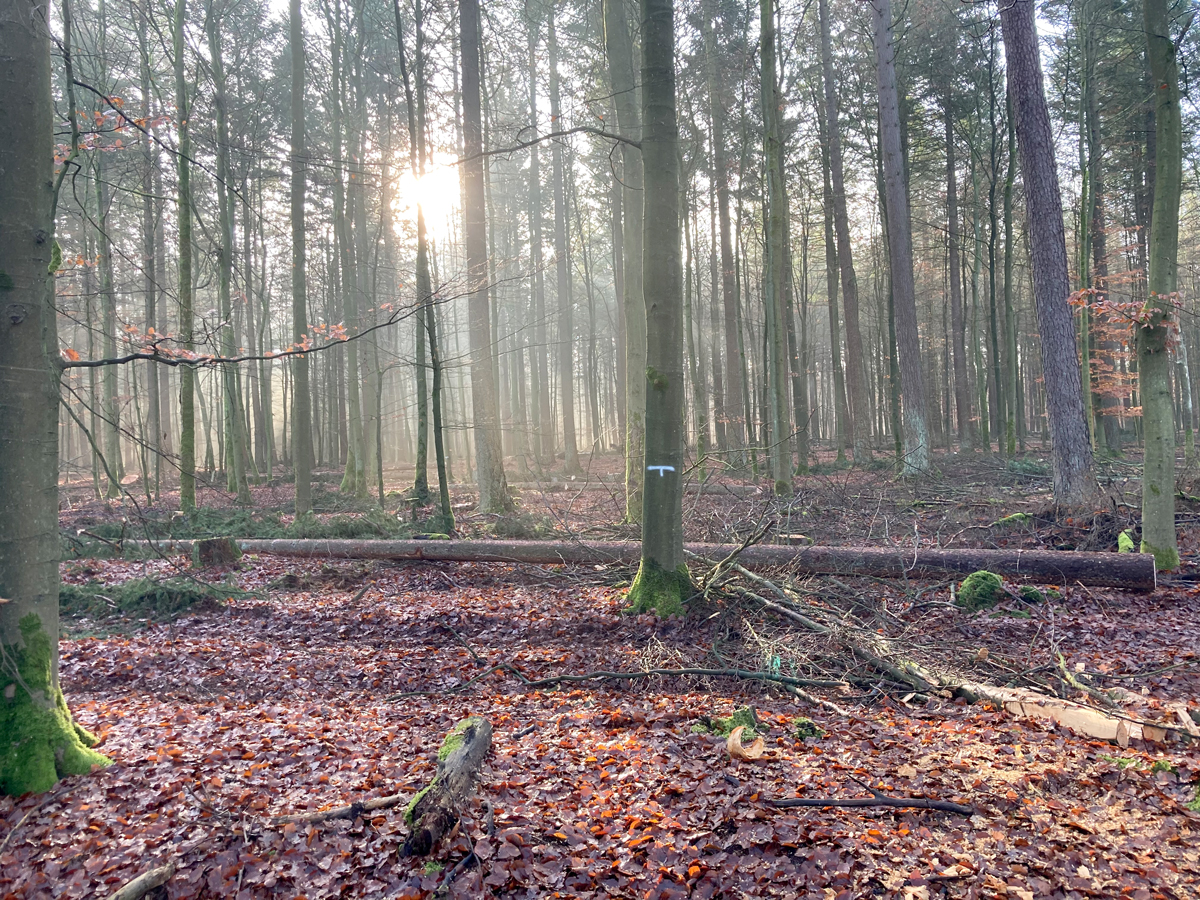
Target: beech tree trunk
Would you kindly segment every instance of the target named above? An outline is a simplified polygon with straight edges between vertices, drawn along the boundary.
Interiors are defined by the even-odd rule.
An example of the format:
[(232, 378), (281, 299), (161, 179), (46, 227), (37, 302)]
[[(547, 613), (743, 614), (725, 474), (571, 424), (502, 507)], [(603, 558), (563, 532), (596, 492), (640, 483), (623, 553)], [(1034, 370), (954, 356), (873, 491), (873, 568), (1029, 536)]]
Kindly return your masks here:
[(1143, 11), (1145, 36), (1154, 92), (1155, 156), (1154, 190), (1149, 239), (1148, 320), (1137, 327), (1139, 385), (1143, 414), (1145, 450), (1142, 486), (1142, 551), (1153, 553), (1160, 569), (1174, 569), (1180, 564), (1175, 526), (1175, 425), (1169, 378), (1171, 329), (1179, 327), (1175, 304), (1182, 164), (1182, 137), (1177, 48), (1170, 35), (1167, 0), (1144, 0)]
[(106, 764), (105, 758), (88, 748), (96, 741), (72, 721), (58, 681), (58, 422), (60, 373), (53, 275), (50, 268), (55, 239), (52, 215), (54, 136), (48, 1), (12, 0), (0, 6), (0, 123), (0, 199), (0, 273), (5, 309), (0, 325), (0, 533), (0, 703), (0, 792), (11, 796), (48, 790), (63, 776), (87, 773), (93, 764)]
[(646, 389), (645, 497), (640, 568), (628, 593), (632, 610), (652, 610), (663, 616), (682, 612), (682, 602), (690, 593), (690, 581), (683, 555), (682, 493), (684, 446), (683, 298), (680, 221), (679, 136), (676, 107), (674, 10), (672, 0), (641, 0), (642, 68), (642, 110), (645, 129), (642, 144), (645, 177), (643, 211), (644, 241), (642, 262), (647, 322), (647, 364), (643, 377)]
[(943, 98), (943, 109), (946, 149), (946, 176), (951, 324), (954, 393), (958, 436), (961, 451), (972, 449), (970, 393), (967, 373), (965, 320), (960, 265), (960, 241), (957, 190), (955, 140), (953, 129), (953, 108), (951, 96), (948, 91)]
[(1067, 302), (1070, 290), (1061, 199), (1056, 169), (1052, 130), (1043, 88), (1033, 0), (1015, 0), (1000, 10), (1009, 82), (1012, 95), (1030, 235), (1030, 247), (1054, 473), (1055, 502), (1066, 507), (1089, 507), (1098, 496), (1098, 487), (1093, 469), (1091, 444), (1084, 415), (1079, 363), (1072, 319)]

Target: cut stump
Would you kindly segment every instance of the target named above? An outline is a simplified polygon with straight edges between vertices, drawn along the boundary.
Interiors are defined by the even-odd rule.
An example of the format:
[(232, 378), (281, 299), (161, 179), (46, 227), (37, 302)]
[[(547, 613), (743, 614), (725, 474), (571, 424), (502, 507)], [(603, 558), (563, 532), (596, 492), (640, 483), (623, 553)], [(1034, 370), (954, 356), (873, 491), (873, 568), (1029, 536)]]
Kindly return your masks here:
[(475, 789), (483, 761), (490, 750), (493, 730), (490, 722), (481, 717), (473, 716), (459, 722), (446, 736), (441, 745), (437, 773), (429, 785), (415, 796), (405, 811), (405, 819), (413, 831), (401, 850), (401, 856), (426, 855), (459, 819), (459, 812)]

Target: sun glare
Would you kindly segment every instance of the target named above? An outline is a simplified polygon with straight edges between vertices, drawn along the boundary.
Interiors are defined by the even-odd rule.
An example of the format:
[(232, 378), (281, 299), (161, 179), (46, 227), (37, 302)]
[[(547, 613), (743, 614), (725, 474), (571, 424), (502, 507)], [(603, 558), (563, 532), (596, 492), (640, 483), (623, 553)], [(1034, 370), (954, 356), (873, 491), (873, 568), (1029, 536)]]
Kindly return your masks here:
[(423, 176), (417, 179), (407, 167), (400, 176), (394, 209), (397, 225), (403, 227), (402, 223), (415, 223), (418, 205), (424, 210), (427, 229), (432, 238), (439, 242), (453, 233), (456, 218), (460, 205), (460, 184), (458, 167), (451, 165), (453, 158), (447, 157), (443, 160), (436, 160)]

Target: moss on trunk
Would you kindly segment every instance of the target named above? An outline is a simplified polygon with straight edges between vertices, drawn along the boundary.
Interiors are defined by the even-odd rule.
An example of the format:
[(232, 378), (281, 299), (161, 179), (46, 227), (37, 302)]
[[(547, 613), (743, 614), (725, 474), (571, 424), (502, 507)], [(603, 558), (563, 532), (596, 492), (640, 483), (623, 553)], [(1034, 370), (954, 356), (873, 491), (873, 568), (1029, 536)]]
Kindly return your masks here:
[(687, 567), (682, 565), (673, 571), (667, 571), (652, 561), (643, 559), (628, 595), (629, 606), (625, 609), (630, 615), (651, 612), (663, 617), (684, 614), (683, 602), (692, 594), (692, 586)]
[(32, 613), (20, 620), (21, 642), (4, 646), (0, 676), (0, 758), (0, 792), (11, 796), (48, 790), (62, 777), (88, 773), (94, 765), (106, 765), (111, 761), (91, 748), (97, 740), (73, 720), (61, 691), (54, 683), (52, 676), (53, 647), (37, 615)]

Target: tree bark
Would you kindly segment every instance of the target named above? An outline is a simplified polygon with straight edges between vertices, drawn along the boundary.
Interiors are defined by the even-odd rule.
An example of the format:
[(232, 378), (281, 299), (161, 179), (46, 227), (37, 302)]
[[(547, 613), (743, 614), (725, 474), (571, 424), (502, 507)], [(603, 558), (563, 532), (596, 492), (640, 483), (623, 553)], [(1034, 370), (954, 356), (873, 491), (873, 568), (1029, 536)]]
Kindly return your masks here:
[(1070, 290), (1063, 220), (1050, 119), (1044, 94), (1033, 0), (1015, 0), (1000, 11), (1026, 201), (1036, 305), (1041, 345), (1054, 474), (1055, 501), (1065, 507), (1088, 507), (1095, 501), (1099, 492), (1092, 465), (1092, 451), (1083, 409), (1080, 375), (1073, 324), (1067, 301)]
[(947, 91), (943, 100), (943, 112), (945, 133), (949, 270), (954, 393), (958, 436), (961, 450), (972, 449), (970, 393), (967, 373), (965, 320), (960, 265), (960, 242), (957, 189), (955, 146), (953, 127), (953, 107), (951, 95)]

